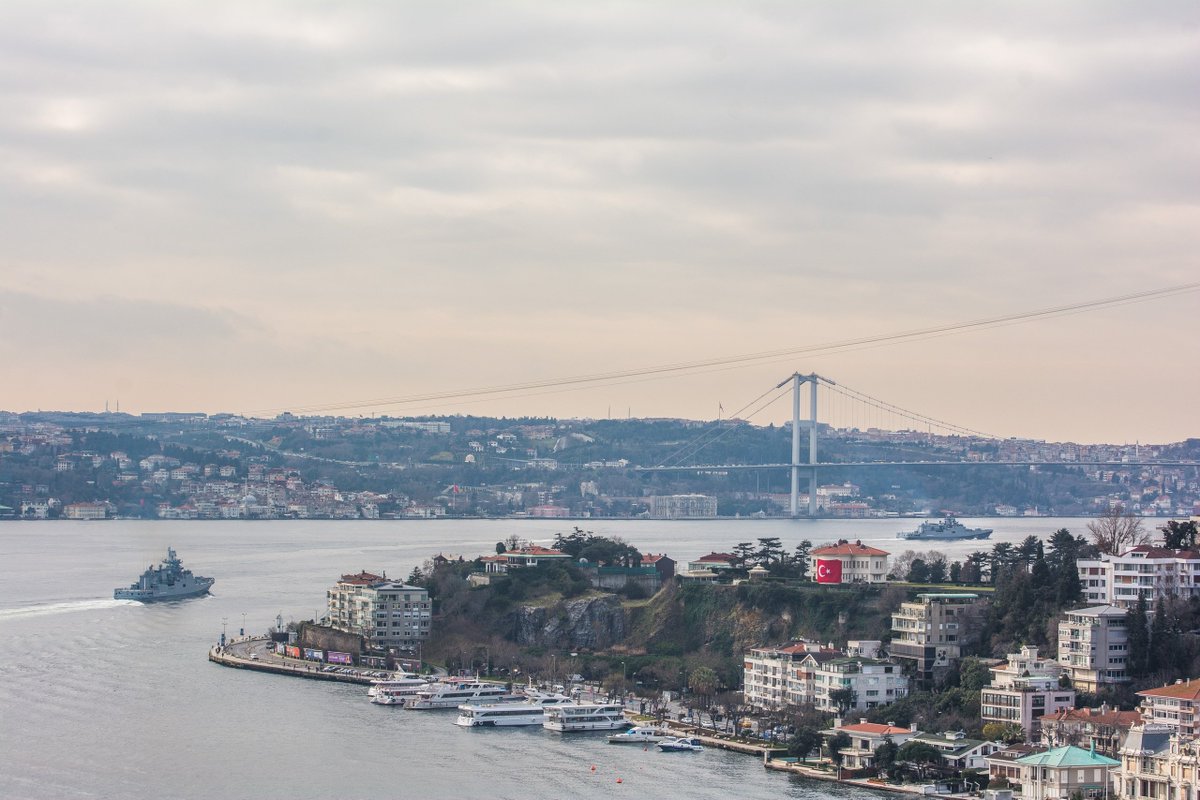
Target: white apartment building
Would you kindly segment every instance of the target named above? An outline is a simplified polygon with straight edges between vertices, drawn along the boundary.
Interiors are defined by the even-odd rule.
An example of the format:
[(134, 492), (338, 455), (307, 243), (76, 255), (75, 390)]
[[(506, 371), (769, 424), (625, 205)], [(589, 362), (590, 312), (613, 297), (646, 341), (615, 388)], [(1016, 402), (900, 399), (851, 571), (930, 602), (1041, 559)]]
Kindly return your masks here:
[(717, 498), (698, 494), (683, 494), (685, 495), (653, 496), (649, 498), (649, 514), (651, 518), (674, 519), (715, 518), (717, 514)]
[[(807, 699), (819, 710), (832, 713), (869, 710), (907, 696), (909, 689), (909, 680), (900, 666), (882, 660), (850, 657), (840, 657), (821, 663), (813, 658), (811, 691)], [(851, 701), (848, 706), (838, 704), (833, 698), (833, 692), (849, 690)]]
[(1094, 604), (1105, 604), (1127, 609), (1135, 605), (1140, 596), (1144, 596), (1148, 607), (1152, 608), (1159, 597), (1177, 597), (1185, 599), (1200, 596), (1200, 550), (1174, 550), (1142, 544), (1119, 556), (1106, 555), (1094, 560), (1083, 559), (1076, 562), (1085, 601)]
[(1007, 664), (991, 668), (991, 684), (981, 690), (981, 718), (984, 723), (993, 722), (1016, 724), (1032, 739), (1037, 734), (1041, 716), (1075, 708), (1075, 690), (1059, 688), (1059, 679), (1063, 672), (1062, 665), (1052, 660), (1038, 658), (1038, 648), (1025, 646), (1019, 653), (1007, 655)]
[(798, 668), (807, 654), (814, 653), (831, 660), (837, 654), (830, 651), (823, 653), (819, 644), (803, 641), (785, 646), (752, 648), (744, 657), (743, 693), (745, 703), (756, 708), (770, 710), (780, 709), (790, 704), (798, 704), (804, 702), (797, 694), (803, 695), (807, 692), (803, 684), (808, 680), (810, 669), (798, 675)]
[(881, 583), (887, 580), (889, 552), (865, 545), (860, 540), (852, 543), (844, 540), (834, 544), (814, 548), (810, 551), (808, 563), (808, 576), (818, 582), (825, 582), (819, 569), (821, 561), (840, 561), (840, 581), (827, 581), (845, 583)]
[[(890, 703), (909, 694), (910, 680), (899, 666), (870, 657), (845, 655), (818, 643), (801, 641), (780, 647), (764, 647), (750, 650), (744, 658), (743, 694), (746, 704), (763, 709), (779, 709), (789, 705), (811, 704), (821, 710), (833, 713), (852, 710), (863, 711)], [(855, 652), (877, 654), (881, 644), (877, 641), (858, 641), (851, 643)], [(850, 692), (850, 704), (846, 705), (845, 690)]]
[(968, 593), (922, 593), (917, 596), (917, 602), (904, 602), (892, 616), (893, 638), (890, 647), (891, 657), (911, 662), (917, 684), (922, 687), (932, 686), (935, 669), (948, 668), (961, 657), (961, 640), (965, 630), (963, 625), (979, 596)]
[(886, 741), (891, 741), (899, 747), (921, 733), (914, 728), (903, 728), (890, 723), (886, 724), (871, 723), (864, 718), (857, 723), (851, 724), (841, 724), (841, 720), (835, 720), (835, 728), (825, 731), (821, 734), (830, 738), (844, 732), (851, 739), (851, 744), (840, 751), (845, 768), (853, 770), (871, 768), (874, 763), (875, 751)]
[(1189, 737), (1193, 737), (1200, 733), (1200, 678), (1187, 681), (1181, 680), (1167, 686), (1141, 691), (1136, 694), (1143, 698), (1140, 708), (1145, 723), (1164, 727), (1174, 733)]
[(354, 575), (343, 575), (336, 585), (327, 591), (328, 617), (330, 626), (336, 629), (363, 635), (374, 647), (413, 650), (430, 636), (432, 611), (427, 589), (388, 580), (384, 577), (362, 572)]
[(1110, 604), (1065, 612), (1058, 626), (1058, 662), (1064, 667), (1075, 689), (1095, 693), (1101, 686), (1124, 683), (1129, 680), (1127, 669), (1128, 647), (1125, 610)]

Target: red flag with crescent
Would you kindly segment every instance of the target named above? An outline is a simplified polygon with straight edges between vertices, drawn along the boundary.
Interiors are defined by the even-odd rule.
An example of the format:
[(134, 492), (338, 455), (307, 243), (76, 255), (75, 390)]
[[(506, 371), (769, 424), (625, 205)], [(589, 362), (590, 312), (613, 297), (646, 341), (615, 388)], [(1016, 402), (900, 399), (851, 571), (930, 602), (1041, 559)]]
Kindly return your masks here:
[(842, 561), (835, 559), (818, 559), (816, 566), (816, 574), (815, 578), (817, 583), (840, 584), (842, 580)]

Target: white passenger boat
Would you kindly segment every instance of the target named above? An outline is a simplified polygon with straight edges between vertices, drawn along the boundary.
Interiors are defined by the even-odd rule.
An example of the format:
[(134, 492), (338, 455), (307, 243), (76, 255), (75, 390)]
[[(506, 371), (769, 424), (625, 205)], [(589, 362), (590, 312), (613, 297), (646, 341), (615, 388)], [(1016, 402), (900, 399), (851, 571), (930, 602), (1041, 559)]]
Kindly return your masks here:
[(418, 690), (417, 695), (406, 707), (417, 710), (452, 709), (462, 705), (475, 705), (487, 703), (519, 702), (525, 699), (522, 695), (511, 695), (503, 684), (486, 683), (473, 679), (453, 679), (429, 685)]
[(629, 725), (623, 713), (623, 707), (619, 704), (571, 703), (548, 707), (545, 711), (544, 729), (561, 732), (568, 732), (621, 729)]
[(523, 702), (507, 703), (488, 703), (480, 705), (461, 705), (455, 724), (461, 727), (497, 727), (543, 725), (545, 717), (545, 709), (558, 705), (572, 703), (571, 698), (561, 694), (540, 694), (536, 697), (530, 697)]
[(698, 752), (704, 749), (699, 739), (687, 737), (681, 737), (660, 742), (657, 745), (658, 749), (665, 752)]
[[(414, 695), (418, 689), (428, 686), (430, 681), (410, 673), (399, 672), (396, 677), (372, 681), (367, 693), (368, 697), (375, 701), (376, 697), (384, 693), (397, 696), (405, 696)], [(390, 702), (382, 704), (396, 704)]]
[(623, 744), (652, 744), (669, 739), (677, 738), (675, 733), (667, 729), (650, 726), (636, 726), (621, 733), (607, 736), (608, 743)]

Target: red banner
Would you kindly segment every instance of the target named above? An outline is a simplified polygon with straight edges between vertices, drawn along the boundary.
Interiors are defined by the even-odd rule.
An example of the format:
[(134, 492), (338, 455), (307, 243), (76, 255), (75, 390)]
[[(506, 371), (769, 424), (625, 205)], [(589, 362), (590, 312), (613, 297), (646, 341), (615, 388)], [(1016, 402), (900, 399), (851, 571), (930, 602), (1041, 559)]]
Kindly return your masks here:
[(838, 584), (842, 583), (842, 561), (835, 559), (818, 559), (816, 564), (815, 579), (817, 583)]

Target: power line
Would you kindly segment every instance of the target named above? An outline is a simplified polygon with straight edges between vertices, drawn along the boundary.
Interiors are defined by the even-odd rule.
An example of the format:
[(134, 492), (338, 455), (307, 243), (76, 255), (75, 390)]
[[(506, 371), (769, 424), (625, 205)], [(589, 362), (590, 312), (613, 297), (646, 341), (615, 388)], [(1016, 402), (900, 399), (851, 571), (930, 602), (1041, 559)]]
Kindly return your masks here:
[(762, 352), (660, 365), (642, 368), (420, 394), (286, 408), (262, 409), (247, 415), (287, 411), (312, 413), (499, 395), (539, 389), (591, 384), (630, 378), (689, 372), (715, 367), (743, 366), (775, 359), (896, 343), (934, 336), (952, 334), (1010, 324), (1016, 324), (1132, 303), (1158, 299), (1200, 289), (1200, 281), (1174, 286), (1125, 294), (1118, 296), (963, 322), (821, 344), (807, 345)]

